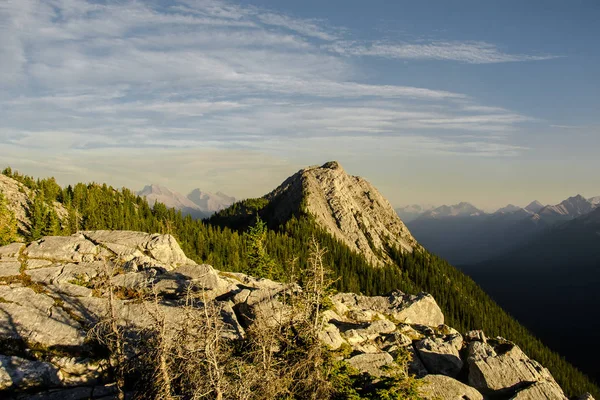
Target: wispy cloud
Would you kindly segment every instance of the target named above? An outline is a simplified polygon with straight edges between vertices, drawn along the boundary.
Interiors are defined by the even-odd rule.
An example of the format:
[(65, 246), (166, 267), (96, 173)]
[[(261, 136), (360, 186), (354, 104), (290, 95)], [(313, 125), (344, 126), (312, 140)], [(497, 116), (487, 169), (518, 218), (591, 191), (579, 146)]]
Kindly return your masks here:
[[(355, 144), (360, 138), (394, 140), (421, 151), (482, 155), (514, 155), (526, 149), (506, 143), (505, 136), (533, 119), (513, 111), (483, 104), (464, 94), (433, 88), (365, 83), (361, 69), (348, 55), (459, 61), (473, 63), (524, 61), (544, 58), (503, 53), (494, 46), (480, 42), (416, 44), (357, 44), (346, 39), (353, 34), (340, 27), (329, 27), (322, 21), (301, 19), (267, 10), (216, 0), (181, 0), (164, 7), (151, 2), (64, 0), (6, 0), (0, 3), (0, 147), (18, 149), (24, 155), (38, 148), (55, 155), (67, 151), (111, 154), (117, 149), (145, 148), (196, 149), (262, 149), (281, 154), (296, 138), (324, 139), (333, 151), (340, 148), (334, 143), (351, 138)], [(459, 133), (469, 132), (469, 139)]]
[(343, 55), (358, 56), (373, 56), (393, 59), (416, 60), (449, 60), (472, 64), (482, 64), (550, 60), (558, 57), (553, 55), (535, 55), (503, 53), (498, 47), (490, 43), (474, 41), (470, 42), (448, 42), (442, 41), (426, 43), (394, 43), (384, 42), (362, 43), (351, 41), (339, 41), (326, 47), (332, 51)]

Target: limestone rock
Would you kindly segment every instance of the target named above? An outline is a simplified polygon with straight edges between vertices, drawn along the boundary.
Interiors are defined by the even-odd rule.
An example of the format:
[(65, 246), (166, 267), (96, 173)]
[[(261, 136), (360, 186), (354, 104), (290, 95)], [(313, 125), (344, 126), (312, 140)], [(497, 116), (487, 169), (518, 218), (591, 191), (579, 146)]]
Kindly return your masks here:
[(301, 203), (305, 203), (305, 211), (313, 215), (318, 224), (353, 250), (359, 252), (376, 265), (381, 265), (390, 258), (386, 252), (386, 244), (411, 252), (418, 244), (387, 200), (368, 182), (362, 178), (348, 175), (338, 162), (332, 161), (320, 167), (310, 167), (302, 170), (289, 178), (265, 198), (279, 203), (274, 216), (276, 220), (283, 220), (299, 209)]
[(483, 331), (481, 330), (474, 330), (467, 332), (464, 336), (464, 340), (468, 342), (477, 341), (484, 342), (482, 343), (487, 343), (487, 339)]
[(416, 295), (407, 295), (397, 291), (386, 297), (380, 296), (367, 297), (349, 293), (341, 293), (333, 296), (334, 308), (339, 309), (344, 307), (348, 309), (347, 314), (357, 311), (368, 312), (373, 314), (378, 313), (384, 315), (388, 315), (396, 321), (412, 324), (419, 324), (429, 326), (437, 326), (443, 324), (444, 317), (439, 307), (431, 295), (423, 293)]
[(121, 246), (121, 255), (127, 253), (122, 246), (139, 250), (144, 254), (154, 259), (163, 264), (169, 269), (173, 269), (179, 266), (189, 264), (195, 264), (195, 262), (187, 258), (173, 236), (169, 235), (151, 234), (129, 231), (89, 231), (81, 233), (92, 241), (101, 245), (114, 248), (114, 245)]
[(0, 277), (5, 277), (19, 275), (20, 273), (21, 264), (19, 262), (13, 261), (15, 262), (11, 261), (3, 262), (5, 261), (0, 261)]
[(483, 400), (483, 395), (475, 389), (452, 378), (444, 375), (435, 375), (431, 374), (424, 377), (421, 381), (423, 385), (419, 387), (419, 393), (425, 400)]
[(14, 262), (18, 261), (18, 259), (20, 252), (25, 246), (24, 244), (20, 243), (13, 243), (8, 245), (0, 247), (0, 261)]
[(461, 335), (449, 335), (444, 337), (437, 337), (427, 338), (417, 342), (415, 346), (422, 361), (429, 372), (433, 374), (439, 374), (456, 377), (463, 367), (463, 361), (461, 360), (459, 352), (462, 347), (463, 340)]
[(515, 344), (508, 342), (501, 342), (494, 348), (489, 344), (481, 342), (471, 342), (468, 347), (468, 357), (469, 373), (468, 380), (469, 384), (484, 393), (505, 394), (510, 394), (537, 382), (545, 382), (556, 387), (556, 392), (563, 393), (547, 369), (543, 367), (537, 362), (528, 358)]
[(393, 357), (387, 353), (384, 352), (380, 353), (369, 353), (357, 355), (347, 360), (348, 363), (359, 371), (364, 372), (376, 377), (385, 375), (385, 372), (382, 367), (393, 364)]
[(48, 363), (36, 361), (32, 361), (18, 357), (12, 357), (0, 355), (0, 391), (8, 389), (24, 389), (38, 387), (51, 387), (60, 385), (59, 369)]
[(73, 319), (64, 309), (56, 304), (55, 300), (45, 294), (34, 292), (31, 288), (23, 287), (12, 287), (0, 284), (0, 298), (4, 298), (4, 302), (0, 302), (0, 339), (24, 340), (28, 343), (36, 344), (46, 347), (82, 346), (85, 340), (85, 333), (78, 322)]
[(562, 391), (559, 386), (554, 383), (545, 381), (541, 382), (537, 382), (528, 387), (517, 392), (510, 400), (537, 400), (541, 399), (550, 400), (567, 400), (567, 398)]
[(335, 350), (339, 349), (346, 342), (341, 335), (339, 329), (335, 325), (331, 324), (326, 324), (322, 331), (320, 332), (319, 337), (322, 343), (330, 348), (330, 349)]
[[(96, 245), (88, 240), (82, 234), (77, 234), (70, 236), (55, 236), (45, 237), (28, 245), (23, 253), (30, 259), (36, 259), (69, 262), (94, 261), (99, 252), (99, 250)], [(50, 264), (38, 265), (30, 268), (39, 268)]]

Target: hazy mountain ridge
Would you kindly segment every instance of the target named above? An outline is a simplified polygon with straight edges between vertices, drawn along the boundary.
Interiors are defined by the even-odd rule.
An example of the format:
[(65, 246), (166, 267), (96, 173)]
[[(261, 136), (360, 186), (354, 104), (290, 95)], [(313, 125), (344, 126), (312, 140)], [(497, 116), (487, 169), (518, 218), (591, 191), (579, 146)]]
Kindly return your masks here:
[(152, 184), (146, 186), (136, 194), (146, 198), (149, 204), (152, 205), (157, 202), (164, 204), (169, 208), (174, 208), (181, 211), (185, 215), (189, 215), (197, 219), (209, 218), (212, 214), (227, 207), (235, 202), (235, 198), (226, 195), (221, 192), (214, 193), (204, 192), (199, 189), (193, 189), (187, 196), (160, 185)]
[(492, 213), (483, 212), (466, 201), (453, 206), (442, 206), (424, 213), (406, 224), (419, 242), (427, 248), (452, 262), (460, 265), (477, 263), (500, 255), (526, 242), (555, 224), (573, 219), (590, 212), (598, 206), (580, 195), (575, 195), (554, 206), (543, 206), (539, 201), (533, 201), (524, 208), (510, 204)]

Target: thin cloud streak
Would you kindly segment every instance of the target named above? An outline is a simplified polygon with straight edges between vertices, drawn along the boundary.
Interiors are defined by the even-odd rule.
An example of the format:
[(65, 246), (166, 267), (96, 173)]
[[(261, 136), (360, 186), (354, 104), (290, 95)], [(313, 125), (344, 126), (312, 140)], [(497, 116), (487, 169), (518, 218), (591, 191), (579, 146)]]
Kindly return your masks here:
[(330, 51), (347, 56), (372, 56), (393, 59), (416, 60), (437, 60), (454, 61), (472, 64), (483, 64), (550, 60), (559, 57), (552, 55), (532, 55), (504, 53), (492, 44), (484, 42), (434, 42), (422, 44), (416, 43), (397, 43), (377, 42), (365, 44), (349, 41), (340, 41), (325, 47)]
[[(489, 156), (515, 155), (527, 149), (507, 143), (507, 136), (534, 119), (503, 108), (485, 105), (464, 94), (432, 88), (364, 83), (363, 72), (347, 55), (460, 61), (478, 63), (533, 60), (533, 56), (510, 55), (482, 42), (437, 43), (430, 46), (393, 44), (357, 44), (346, 40), (352, 33), (341, 27), (328, 28), (322, 21), (301, 19), (261, 9), (217, 0), (184, 0), (164, 7), (138, 2), (107, 1), (101, 4), (80, 0), (8, 0), (0, 5), (0, 143), (23, 149), (44, 148), (50, 151), (113, 151), (117, 149), (168, 147), (239, 149), (252, 147), (252, 142), (273, 143), (299, 138), (382, 138), (407, 137), (415, 143), (414, 152), (432, 148), (440, 152)], [(472, 138), (467, 142), (459, 133), (467, 131)]]

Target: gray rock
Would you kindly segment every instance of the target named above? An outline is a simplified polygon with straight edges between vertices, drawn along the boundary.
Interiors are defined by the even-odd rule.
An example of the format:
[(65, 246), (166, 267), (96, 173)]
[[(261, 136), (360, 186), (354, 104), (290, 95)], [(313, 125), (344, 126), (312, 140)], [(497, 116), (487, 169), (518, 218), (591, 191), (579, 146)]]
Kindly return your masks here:
[(78, 322), (73, 319), (64, 309), (56, 304), (55, 300), (43, 293), (37, 293), (26, 287), (12, 287), (0, 284), (0, 297), (8, 302), (0, 302), (0, 338), (7, 339), (24, 340), (28, 343), (41, 345), (46, 348), (60, 346), (82, 346), (85, 340), (85, 333)]
[(548, 370), (535, 361), (528, 358), (515, 344), (508, 342), (501, 343), (494, 348), (490, 345), (482, 342), (471, 342), (468, 347), (468, 357), (469, 373), (468, 380), (469, 384), (485, 394), (510, 394), (527, 387), (533, 383), (540, 382), (546, 382), (555, 386), (557, 394), (563, 392), (556, 383)]
[(21, 264), (19, 262), (13, 261), (0, 261), (0, 277), (5, 277), (19, 275), (20, 273)]
[(319, 338), (323, 344), (333, 350), (337, 350), (346, 342), (340, 333), (339, 329), (335, 325), (327, 323), (319, 334)]
[(444, 375), (428, 375), (421, 379), (422, 384), (419, 388), (419, 394), (426, 400), (483, 400), (483, 395), (475, 389), (452, 378)]
[[(96, 243), (109, 247), (113, 244), (112, 248), (115, 249), (114, 245), (123, 246), (139, 250), (144, 254), (164, 265), (169, 269), (173, 269), (179, 266), (189, 264), (195, 264), (195, 262), (189, 259), (183, 252), (173, 236), (169, 235), (151, 234), (129, 231), (84, 231), (83, 235)], [(121, 255), (127, 253), (124, 250), (117, 254)]]
[(521, 390), (514, 395), (510, 400), (538, 400), (542, 399), (549, 400), (568, 400), (561, 389), (556, 383), (544, 381), (545, 382), (537, 382), (526, 388)]
[(365, 372), (374, 377), (378, 377), (386, 374), (386, 371), (381, 368), (385, 366), (392, 365), (394, 361), (392, 356), (387, 353), (383, 352), (381, 353), (372, 353), (360, 354), (350, 358), (347, 361), (351, 366), (355, 368), (360, 372)]
[(467, 332), (464, 336), (464, 340), (468, 342), (477, 341), (484, 342), (482, 343), (487, 343), (487, 339), (483, 331), (481, 330), (474, 330)]
[(52, 365), (60, 370), (60, 378), (63, 386), (74, 386), (95, 385), (100, 381), (110, 366), (107, 361), (103, 360), (97, 361), (85, 358), (67, 357), (53, 357), (50, 361)]
[(439, 307), (431, 295), (423, 293), (416, 295), (407, 295), (397, 291), (387, 297), (379, 296), (368, 297), (349, 293), (341, 293), (331, 297), (334, 303), (334, 307), (339, 310), (345, 308), (348, 310), (346, 314), (357, 311), (370, 313), (374, 316), (376, 312), (390, 317), (399, 322), (410, 324), (417, 324), (429, 326), (437, 326), (443, 324), (444, 317)]
[(21, 250), (26, 246), (22, 243), (13, 243), (8, 245), (0, 247), (0, 261), (17, 261)]
[(463, 361), (461, 360), (459, 352), (462, 347), (463, 340), (461, 335), (449, 335), (444, 337), (433, 337), (424, 339), (416, 343), (415, 347), (420, 357), (428, 371), (433, 374), (439, 374), (456, 377), (463, 367)]
[(52, 365), (48, 363), (36, 361), (32, 361), (18, 357), (12, 357), (0, 355), (0, 391), (8, 389), (14, 390), (17, 389), (25, 389), (39, 387), (52, 387), (60, 385), (60, 377), (58, 369)]
[[(88, 240), (82, 234), (76, 234), (71, 236), (55, 236), (45, 237), (27, 246), (23, 253), (30, 259), (37, 259), (67, 262), (72, 262), (93, 261), (100, 252), (96, 245)], [(40, 265), (29, 267), (27, 268), (40, 268), (52, 264), (42, 263), (40, 261)]]

